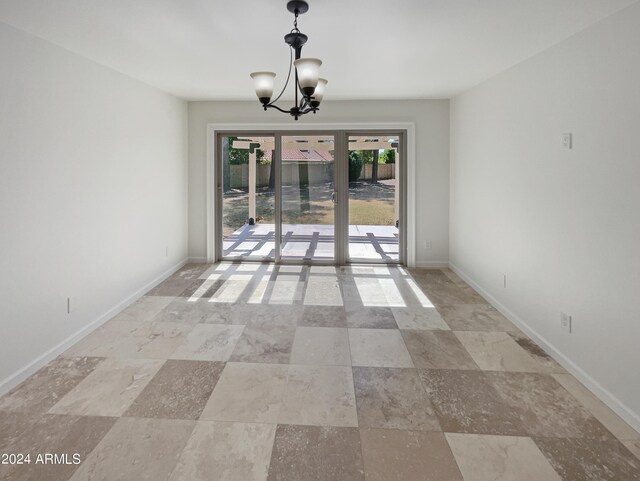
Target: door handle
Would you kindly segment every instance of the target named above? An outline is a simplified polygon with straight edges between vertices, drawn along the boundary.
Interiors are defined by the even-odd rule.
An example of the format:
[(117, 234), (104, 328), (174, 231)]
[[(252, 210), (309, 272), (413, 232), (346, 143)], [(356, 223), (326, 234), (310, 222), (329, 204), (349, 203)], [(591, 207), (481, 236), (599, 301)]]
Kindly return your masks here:
[(331, 195), (331, 201), (334, 203), (332, 204), (337, 204), (337, 194), (334, 190)]

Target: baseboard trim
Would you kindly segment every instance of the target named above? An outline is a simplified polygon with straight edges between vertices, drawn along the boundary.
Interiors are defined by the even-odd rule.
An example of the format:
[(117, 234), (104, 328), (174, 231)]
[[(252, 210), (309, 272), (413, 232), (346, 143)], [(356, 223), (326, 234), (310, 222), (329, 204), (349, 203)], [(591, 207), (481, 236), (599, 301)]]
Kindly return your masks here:
[(449, 267), (492, 305), (540, 346), (570, 373), (586, 386), (590, 391), (637, 431), (640, 432), (640, 416), (594, 379), (581, 368), (557, 349), (554, 345), (540, 335), (524, 321), (512, 311), (490, 294), (461, 269), (449, 261)]
[(418, 268), (440, 269), (444, 268), (449, 267), (449, 263), (446, 261), (416, 261), (415, 266), (417, 268)]
[(187, 261), (189, 262), (187, 263), (207, 263), (208, 261), (206, 257), (189, 257)]
[(81, 339), (89, 334), (141, 297), (153, 287), (163, 281), (174, 273), (188, 263), (188, 259), (184, 259), (161, 274), (143, 286), (88, 324), (52, 348), (0, 382), (0, 397), (29, 377)]

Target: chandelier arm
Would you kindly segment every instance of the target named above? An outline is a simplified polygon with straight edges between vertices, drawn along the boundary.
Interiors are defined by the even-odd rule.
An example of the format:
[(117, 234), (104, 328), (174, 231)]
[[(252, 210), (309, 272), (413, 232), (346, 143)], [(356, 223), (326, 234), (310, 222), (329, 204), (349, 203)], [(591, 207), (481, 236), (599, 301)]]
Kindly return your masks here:
[(292, 67), (293, 65), (293, 50), (291, 46), (290, 49), (290, 59), (288, 75), (284, 86), (282, 90), (278, 96), (272, 101), (269, 104), (270, 106), (274, 104), (274, 103), (278, 101), (285, 91), (288, 85), (290, 79)]
[(273, 104), (264, 105), (264, 110), (268, 109), (266, 108), (273, 108), (283, 113), (289, 114), (291, 113), (290, 110), (285, 110)]

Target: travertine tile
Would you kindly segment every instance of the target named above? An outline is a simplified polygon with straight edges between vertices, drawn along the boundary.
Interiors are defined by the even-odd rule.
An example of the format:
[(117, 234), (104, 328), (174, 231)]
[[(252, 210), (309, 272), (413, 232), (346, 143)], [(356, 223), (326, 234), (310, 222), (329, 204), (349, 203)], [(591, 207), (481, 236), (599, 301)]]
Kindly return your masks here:
[(525, 437), (464, 434), (447, 433), (446, 437), (459, 467), (466, 481), (562, 481), (531, 438)]
[(0, 410), (39, 412), (45, 412), (49, 409), (90, 374), (103, 359), (95, 357), (81, 357), (69, 358), (61, 357), (54, 360), (8, 393), (0, 399)]
[(64, 356), (85, 356), (108, 357), (126, 359), (168, 359), (193, 326), (187, 323), (161, 322), (109, 321), (99, 329), (90, 334), (66, 352)]
[(279, 423), (284, 424), (345, 426), (357, 426), (358, 422), (355, 399), (353, 380), (351, 368), (338, 366), (314, 366), (290, 365), (282, 408), (279, 415)]
[(285, 364), (289, 362), (294, 337), (296, 328), (293, 326), (272, 325), (255, 326), (247, 325), (244, 330), (235, 347), (229, 361), (236, 362), (279, 363)]
[(212, 479), (228, 481), (265, 481), (267, 477), (270, 459), (276, 431), (276, 425), (213, 422), (205, 421), (199, 421), (196, 426), (185, 448), (175, 469), (170, 477), (170, 481), (208, 481)]
[(172, 359), (198, 360), (207, 361), (227, 361), (231, 355), (242, 333), (244, 326), (238, 325), (202, 324), (198, 324), (193, 329), (184, 339), (171, 356)]
[(126, 308), (113, 318), (112, 320), (138, 322), (145, 322), (151, 320), (169, 304), (176, 298), (169, 296), (143, 296)]
[(50, 409), (50, 413), (104, 416), (121, 416), (128, 408), (162, 366), (163, 361), (159, 360), (131, 359), (106, 359), (87, 377)]
[(347, 328), (347, 315), (344, 307), (330, 306), (323, 306), (321, 309), (316, 306), (305, 306), (302, 312), (301, 316), (298, 320), (298, 326), (313, 327), (326, 327)]
[(302, 316), (304, 311), (304, 307), (300, 305), (271, 305), (259, 304), (247, 308), (247, 315), (249, 318), (247, 324), (253, 327), (270, 327), (274, 326), (291, 327), (295, 327)]
[(634, 456), (639, 460), (640, 460), (640, 439), (634, 439), (632, 440), (623, 440), (621, 441)]
[(357, 428), (279, 425), (277, 429), (267, 481), (364, 481), (365, 477), (363, 467), (359, 433)]
[(398, 329), (349, 329), (349, 341), (352, 361), (352, 365), (357, 366), (413, 368), (413, 363)]
[[(83, 463), (89, 454), (111, 428), (117, 419), (109, 417), (74, 416), (34, 413), (8, 412), (0, 412), (0, 453), (15, 453), (31, 454), (31, 464), (15, 465), (0, 465), (0, 479), (10, 481), (27, 480), (66, 481), (80, 467), (73, 463), (73, 455), (77, 454)], [(44, 455), (50, 453), (68, 456), (70, 464), (36, 464), (38, 455)]]
[(576, 378), (569, 374), (553, 374), (553, 377), (570, 393), (597, 419), (612, 433), (620, 440), (636, 440), (640, 443), (640, 434), (631, 427), (605, 404), (601, 401), (576, 379)]
[(522, 349), (524, 350), (540, 365), (543, 372), (554, 373), (566, 373), (566, 370), (559, 364), (539, 346), (532, 340), (522, 333), (514, 332), (509, 332), (509, 334)]
[(534, 438), (535, 442), (564, 481), (640, 481), (640, 461), (636, 458), (614, 437), (606, 440), (588, 439), (571, 439), (551, 437), (547, 438)]
[(191, 300), (187, 298), (177, 298), (162, 309), (153, 319), (155, 322), (180, 322), (194, 324), (202, 322), (207, 322), (216, 316), (216, 308), (215, 304), (209, 302), (205, 299), (195, 300)]
[(612, 438), (611, 433), (585, 409), (581, 406), (579, 402), (550, 375), (535, 373), (509, 372), (487, 372), (486, 375), (509, 407), (509, 411), (520, 417), (528, 435), (545, 437), (598, 438)]
[(543, 365), (533, 358), (513, 340), (513, 338), (504, 332), (485, 332), (457, 331), (455, 334), (479, 367), (484, 370), (495, 371), (510, 371), (539, 372), (545, 370)]
[(264, 423), (277, 423), (281, 408), (288, 374), (288, 365), (269, 364), (228, 363), (225, 368), (200, 418), (202, 420), (209, 420)]
[(429, 308), (414, 306), (408, 307), (396, 307), (392, 308), (392, 312), (396, 321), (398, 328), (416, 330), (423, 329), (428, 330), (432, 329), (443, 330), (451, 330), (435, 308)]
[(401, 332), (402, 336), (416, 368), (425, 369), (464, 369), (471, 370), (478, 369), (478, 367), (469, 354), (457, 338), (454, 333), (447, 331), (403, 330)]
[(347, 326), (350, 328), (387, 329), (397, 329), (397, 325), (392, 310), (387, 307), (377, 307), (349, 306), (346, 308), (347, 322)]
[(126, 412), (126, 416), (174, 419), (186, 419), (197, 420), (210, 397), (224, 367), (224, 363), (218, 362), (179, 360), (168, 360), (157, 373)]
[(351, 366), (347, 328), (311, 327), (297, 327), (295, 334), (290, 361), (291, 364), (330, 365)]
[(438, 309), (442, 317), (452, 330), (459, 331), (508, 331), (518, 332), (519, 330), (497, 310), (488, 304), (483, 303), (481, 304), (462, 304), (446, 306), (442, 306)]
[(361, 429), (361, 439), (366, 478), (367, 481), (464, 481), (443, 434), (438, 432), (406, 431), (379, 429)]
[(157, 481), (168, 480), (195, 425), (195, 421), (124, 418), (120, 418), (74, 474), (71, 481), (92, 481), (149, 480)]
[(411, 369), (377, 368), (355, 367), (353, 372), (359, 427), (422, 430), (441, 430), (432, 406), (415, 370)]
[(525, 435), (526, 433), (519, 417), (502, 399), (482, 371), (444, 370), (420, 370), (421, 379), (434, 408), (443, 431), (448, 432), (513, 435)]

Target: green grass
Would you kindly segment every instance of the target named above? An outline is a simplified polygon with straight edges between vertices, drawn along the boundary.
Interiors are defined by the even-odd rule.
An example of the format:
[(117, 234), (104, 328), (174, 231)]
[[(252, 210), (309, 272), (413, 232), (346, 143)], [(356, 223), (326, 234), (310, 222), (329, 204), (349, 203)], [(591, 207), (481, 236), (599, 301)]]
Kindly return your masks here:
[[(371, 184), (362, 182), (350, 184), (349, 193), (349, 223), (353, 225), (395, 225), (394, 192), (394, 186), (387, 183)], [(334, 206), (331, 200), (331, 184), (320, 185), (301, 190), (293, 187), (285, 187), (283, 191), (283, 222), (294, 224), (332, 224), (334, 220)], [(248, 194), (237, 191), (233, 193), (225, 193), (223, 212), (223, 218), (224, 236), (228, 235), (244, 225), (248, 217)], [(274, 224), (274, 209), (275, 201), (274, 194), (266, 189), (259, 189), (256, 198), (256, 211), (259, 223), (268, 224)], [(303, 199), (308, 196), (308, 200)]]

